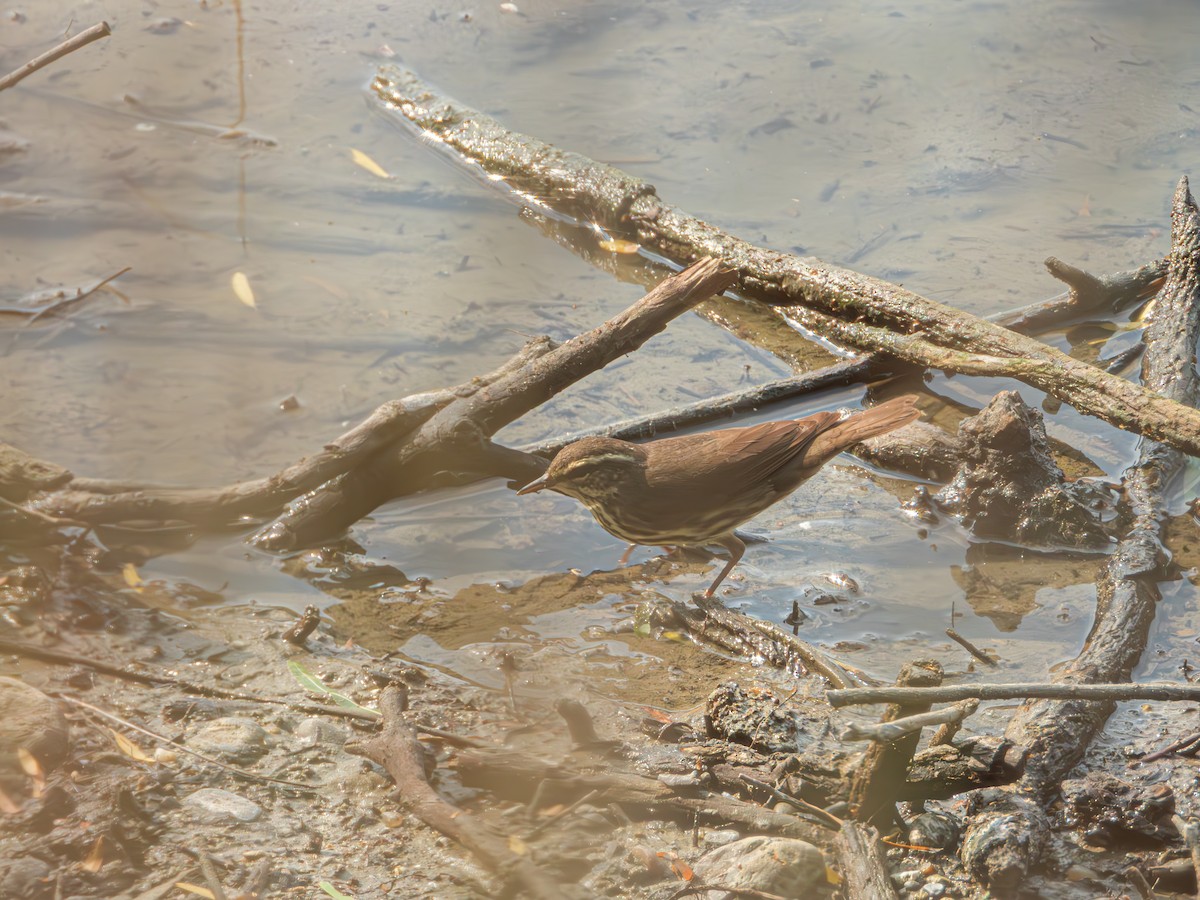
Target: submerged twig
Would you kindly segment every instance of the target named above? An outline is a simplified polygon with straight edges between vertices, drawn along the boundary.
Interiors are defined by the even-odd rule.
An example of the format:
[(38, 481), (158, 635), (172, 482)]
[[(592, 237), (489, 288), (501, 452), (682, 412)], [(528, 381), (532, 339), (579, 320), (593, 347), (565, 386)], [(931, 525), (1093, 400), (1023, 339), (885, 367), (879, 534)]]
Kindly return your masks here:
[(101, 21), (70, 38), (48, 51), (36, 57), (17, 69), (0, 78), (0, 91), (12, 87), (29, 75), (54, 62), (60, 58), (96, 40), (111, 35), (111, 30), (107, 22)]
[(947, 636), (953, 640), (961, 646), (976, 659), (990, 667), (995, 667), (999, 664), (991, 656), (980, 649), (967, 639), (952, 628), (947, 628), (945, 632)]
[(132, 270), (132, 266), (127, 266), (103, 279), (102, 279), (85, 289), (77, 288), (75, 295), (63, 297), (50, 305), (34, 312), (26, 322), (26, 326), (30, 325), (42, 318), (47, 316), (60, 314), (65, 310), (81, 302), (113, 281)]

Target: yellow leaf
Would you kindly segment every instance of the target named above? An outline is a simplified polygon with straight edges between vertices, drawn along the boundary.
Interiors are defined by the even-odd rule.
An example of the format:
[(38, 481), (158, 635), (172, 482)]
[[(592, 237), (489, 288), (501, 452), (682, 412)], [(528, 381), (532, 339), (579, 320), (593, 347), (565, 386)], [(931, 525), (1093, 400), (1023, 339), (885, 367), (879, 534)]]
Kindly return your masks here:
[(530, 849), (523, 839), (517, 835), (513, 834), (508, 837), (508, 846), (511, 852), (518, 856), (524, 856), (528, 855)]
[(211, 900), (215, 900), (215, 896), (209, 889), (187, 882), (176, 882), (174, 886), (188, 892)]
[(640, 249), (640, 245), (634, 242), (617, 239), (600, 240), (599, 245), (601, 249), (614, 253), (621, 254), (636, 254)]
[(82, 861), (81, 866), (86, 872), (93, 873), (99, 872), (104, 864), (104, 839), (101, 835), (96, 840), (86, 858)]
[(138, 761), (145, 762), (154, 762), (153, 758), (147, 755), (136, 743), (113, 729), (109, 729), (115, 740), (120, 751), (127, 756)]
[(17, 753), (20, 765), (25, 774), (34, 778), (44, 778), (44, 773), (41, 764), (33, 754), (24, 747), (17, 747)]
[(143, 581), (133, 563), (126, 563), (122, 570), (123, 577), (127, 585), (140, 592)]
[(826, 865), (825, 870), (827, 883), (836, 886), (842, 884), (842, 876), (830, 866)]
[(18, 747), (17, 754), (22, 770), (29, 776), (32, 782), (31, 794), (35, 798), (40, 798), (44, 795), (46, 787), (45, 774), (40, 761), (29, 751), (23, 747)]
[(357, 149), (351, 148), (351, 153), (353, 161), (358, 165), (367, 171), (376, 176), (383, 179), (390, 179), (392, 176), (370, 157)]
[(231, 281), (232, 288), (239, 301), (251, 308), (256, 308), (256, 299), (247, 276), (242, 272), (238, 271), (233, 274)]

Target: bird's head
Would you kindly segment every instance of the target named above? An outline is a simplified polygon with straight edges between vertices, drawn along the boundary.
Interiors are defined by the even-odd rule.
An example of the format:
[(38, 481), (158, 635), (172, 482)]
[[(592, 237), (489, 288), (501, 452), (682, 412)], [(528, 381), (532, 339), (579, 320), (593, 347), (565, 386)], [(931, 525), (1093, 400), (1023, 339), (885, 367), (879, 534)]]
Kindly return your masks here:
[(575, 442), (561, 449), (542, 476), (520, 489), (517, 494), (527, 494), (549, 489), (585, 502), (610, 497), (620, 484), (627, 479), (641, 477), (641, 471), (644, 466), (645, 452), (635, 445), (612, 438), (590, 437)]

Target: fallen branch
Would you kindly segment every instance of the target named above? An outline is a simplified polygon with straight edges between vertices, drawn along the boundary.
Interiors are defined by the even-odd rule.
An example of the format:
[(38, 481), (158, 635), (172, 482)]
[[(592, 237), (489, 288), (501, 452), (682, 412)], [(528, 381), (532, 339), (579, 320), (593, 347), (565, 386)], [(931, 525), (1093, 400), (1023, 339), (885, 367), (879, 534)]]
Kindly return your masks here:
[(1045, 344), (928, 299), (893, 284), (821, 262), (755, 247), (662, 202), (650, 184), (614, 168), (502, 128), (496, 121), (441, 94), (413, 72), (385, 64), (379, 70), (370, 88), (384, 110), (417, 128), (491, 178), (502, 179), (519, 197), (536, 197), (555, 210), (633, 240), (681, 264), (706, 255), (718, 256), (737, 271), (739, 292), (779, 306), (803, 327), (864, 350), (879, 351), (916, 365), (979, 375), (1012, 377), (1043, 390), (1081, 412), (1173, 446), (1192, 455), (1200, 455), (1200, 412), (1077, 360)]
[(561, 900), (577, 895), (570, 887), (557, 882), (539, 868), (527, 857), (514, 852), (507, 841), (485, 827), (470, 813), (444, 800), (430, 785), (426, 776), (424, 753), (413, 729), (403, 721), (407, 706), (407, 694), (401, 686), (391, 684), (382, 691), (379, 703), (383, 716), (382, 731), (354, 748), (386, 769), (396, 783), (395, 798), (428, 826), (452, 839), (466, 849), (488, 869), (521, 890), (520, 896), (542, 900)]
[(446, 404), (389, 450), (342, 477), (336, 486), (327, 486), (303, 499), (251, 539), (261, 549), (284, 551), (308, 545), (344, 529), (389, 499), (427, 487), (430, 474), (447, 468), (528, 482), (542, 473), (547, 463), (541, 458), (491, 443), (496, 431), (545, 402), (570, 385), (638, 347), (665, 328), (670, 321), (713, 294), (728, 289), (735, 276), (717, 260), (706, 259), (666, 279), (635, 304), (594, 329), (516, 366), (480, 389)]
[(1037, 698), (1116, 702), (1136, 700), (1183, 701), (1200, 701), (1200, 685), (1168, 683), (1142, 683), (1080, 684), (1038, 682), (1003, 684), (984, 683), (935, 687), (877, 687), (828, 690), (824, 696), (833, 708), (857, 705), (910, 702), (940, 703), (976, 699), (984, 701)]
[[(1070, 684), (1128, 681), (1147, 643), (1169, 558), (1160, 539), (1168, 501), (1167, 486), (1184, 464), (1181, 453), (1161, 443), (1146, 441), (1140, 447), (1137, 461), (1124, 472), (1125, 500), (1133, 522), (1115, 550), (1107, 559), (1097, 583), (1097, 608), (1094, 623), (1080, 654), (1056, 673), (1056, 680)], [(1172, 248), (1166, 280), (1147, 317), (1142, 382), (1178, 402), (1195, 406), (1200, 396), (1195, 357), (1200, 331), (1200, 212), (1183, 177), (1172, 201)], [(1004, 735), (1027, 754), (1026, 769), (1014, 789), (1026, 797), (1046, 802), (1058, 793), (1060, 783), (1083, 757), (1090, 742), (1111, 715), (1116, 697), (1101, 701), (1074, 699), (1024, 705), (1010, 722)], [(1020, 822), (1002, 834), (993, 827), (988, 806), (980, 808), (968, 829), (973, 855), (963, 861), (1000, 892), (1013, 887), (1038, 860), (1040, 846)], [(990, 863), (998, 851), (1009, 860), (998, 870)]]
[(774, 624), (725, 607), (717, 598), (694, 598), (694, 605), (675, 601), (651, 609), (652, 614), (660, 619), (659, 624), (686, 631), (697, 639), (737, 654), (760, 659), (773, 667), (800, 675), (814, 673), (839, 689), (870, 683), (870, 679), (861, 672), (845, 665), (814, 646)]
[(484, 788), (505, 799), (526, 802), (536, 792), (541, 805), (567, 804), (593, 791), (599, 791), (608, 802), (618, 804), (629, 816), (660, 819), (669, 816), (690, 825), (696, 821), (761, 833), (797, 838), (821, 845), (828, 845), (834, 831), (793, 815), (760, 807), (724, 793), (697, 788), (677, 790), (652, 777), (629, 772), (588, 772), (574, 770), (566, 764), (550, 764), (526, 753), (498, 749), (465, 751), (456, 756), (455, 766), (465, 786)]
[(64, 56), (98, 39), (109, 36), (111, 32), (109, 25), (102, 21), (64, 41), (52, 49), (42, 54), (15, 70), (0, 78), (0, 91), (12, 87), (28, 76)]
[(892, 884), (888, 871), (885, 854), (876, 829), (858, 822), (846, 822), (842, 826), (835, 843), (844, 881), (843, 896), (857, 900), (894, 900), (898, 896)]
[(919, 733), (923, 728), (935, 725), (959, 723), (977, 710), (979, 700), (967, 700), (948, 708), (913, 715), (889, 721), (883, 721), (869, 725), (849, 724), (840, 735), (841, 741), (851, 742), (868, 740), (879, 743), (892, 741), (910, 734)]

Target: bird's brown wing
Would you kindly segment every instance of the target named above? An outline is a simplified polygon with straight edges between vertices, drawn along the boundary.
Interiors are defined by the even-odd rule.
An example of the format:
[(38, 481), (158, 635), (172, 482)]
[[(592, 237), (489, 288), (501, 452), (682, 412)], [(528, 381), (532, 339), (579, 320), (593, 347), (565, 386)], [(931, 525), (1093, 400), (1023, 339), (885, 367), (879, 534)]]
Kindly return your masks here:
[[(768, 422), (758, 425), (666, 439), (643, 445), (650, 452), (646, 474), (648, 488), (666, 495), (676, 493), (691, 498), (706, 495), (717, 503), (736, 498), (750, 499), (761, 494), (777, 495), (777, 488), (772, 477), (801, 454), (817, 435), (839, 422), (838, 414), (824, 411), (801, 420)], [(667, 466), (653, 464), (660, 454), (685, 456), (688, 464)]]

